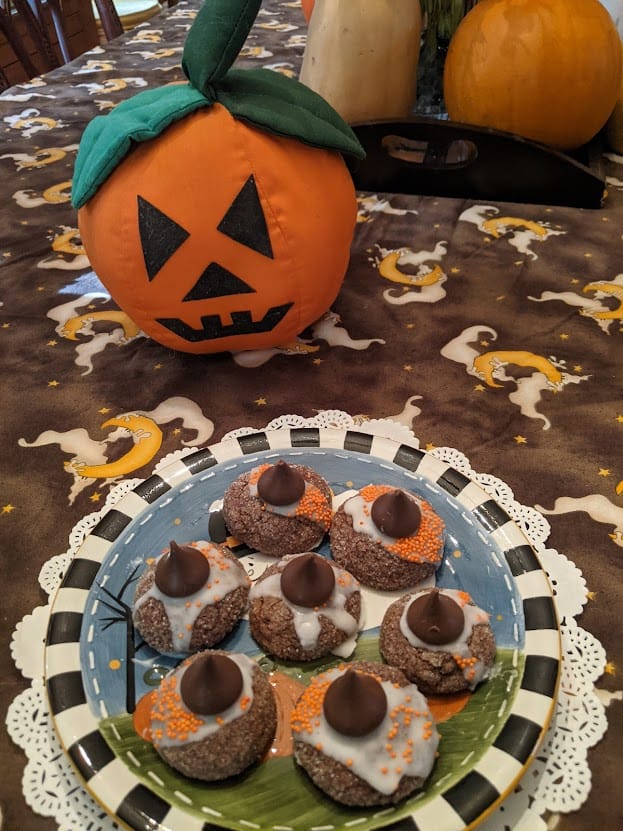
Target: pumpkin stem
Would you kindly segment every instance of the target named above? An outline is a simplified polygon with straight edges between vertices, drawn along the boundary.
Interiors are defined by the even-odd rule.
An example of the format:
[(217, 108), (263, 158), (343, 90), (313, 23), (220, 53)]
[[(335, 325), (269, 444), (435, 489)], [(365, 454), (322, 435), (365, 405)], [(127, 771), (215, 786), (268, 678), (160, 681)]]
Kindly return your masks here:
[(261, 0), (205, 0), (188, 34), (183, 51), (182, 68), (190, 83), (210, 100), (214, 100), (213, 85), (223, 78), (234, 62), (244, 44), (261, 6)]

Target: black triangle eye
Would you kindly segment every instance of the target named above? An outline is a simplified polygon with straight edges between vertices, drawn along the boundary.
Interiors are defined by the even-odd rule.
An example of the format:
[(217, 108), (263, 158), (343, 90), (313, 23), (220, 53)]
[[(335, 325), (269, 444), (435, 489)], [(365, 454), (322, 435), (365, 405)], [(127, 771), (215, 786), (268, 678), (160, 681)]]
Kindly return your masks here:
[(189, 232), (145, 199), (138, 195), (138, 224), (145, 266), (151, 282), (159, 271), (189, 236)]
[(254, 177), (251, 174), (233, 201), (230, 207), (218, 226), (218, 230), (235, 241), (269, 258), (273, 259), (273, 253), (265, 217), (261, 205)]
[(247, 293), (254, 293), (255, 290), (242, 280), (218, 264), (213, 262), (204, 271), (195, 285), (183, 298), (183, 302)]

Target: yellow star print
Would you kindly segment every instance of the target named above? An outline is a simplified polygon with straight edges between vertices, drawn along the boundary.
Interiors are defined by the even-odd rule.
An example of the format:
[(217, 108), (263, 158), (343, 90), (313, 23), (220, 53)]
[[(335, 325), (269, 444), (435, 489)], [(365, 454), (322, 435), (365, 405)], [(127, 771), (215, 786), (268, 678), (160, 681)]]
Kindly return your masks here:
[(528, 442), (527, 441), (526, 437), (519, 435), (514, 436), (514, 441), (518, 444), (525, 444)]
[(12, 512), (15, 508), (13, 505), (9, 504), (2, 506), (1, 513), (4, 514), (8, 514)]

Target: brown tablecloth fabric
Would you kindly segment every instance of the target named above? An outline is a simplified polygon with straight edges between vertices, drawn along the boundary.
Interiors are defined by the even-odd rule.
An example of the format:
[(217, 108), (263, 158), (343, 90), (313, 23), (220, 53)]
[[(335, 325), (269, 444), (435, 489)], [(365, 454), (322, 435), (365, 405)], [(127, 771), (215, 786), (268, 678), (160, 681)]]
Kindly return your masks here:
[[(104, 318), (70, 337), (60, 322), (116, 308), (112, 300), (85, 297), (94, 287), (76, 235), (76, 216), (67, 198), (76, 146), (87, 121), (139, 90), (180, 79), (180, 52), (196, 4), (182, 3), (111, 44), (46, 76), (39, 87), (15, 87), (0, 97), (0, 310), (1, 400), (0, 570), (2, 591), (1, 697), (3, 722), (8, 704), (25, 685), (9, 654), (9, 637), (20, 618), (46, 599), (36, 580), (42, 563), (67, 549), (68, 532), (82, 516), (100, 508), (111, 484), (102, 478), (77, 488), (64, 464), (75, 457), (70, 431), (85, 430), (92, 441), (106, 442), (111, 430), (101, 426), (108, 418), (135, 411), (151, 414), (166, 401), (171, 413), (160, 421), (163, 445), (132, 477), (147, 476), (161, 457), (198, 438), (197, 423), (211, 442), (238, 426), (262, 426), (281, 413), (311, 414), (334, 407), (365, 418), (397, 417), (412, 428), (423, 445), (450, 445), (464, 451), (477, 471), (492, 473), (508, 483), (521, 503), (560, 511), (550, 516), (551, 544), (583, 570), (591, 593), (580, 623), (605, 645), (609, 666), (598, 686), (609, 692), (619, 691), (623, 657), (619, 625), (623, 596), (623, 383), (622, 360), (623, 316), (623, 159), (603, 158), (609, 180), (604, 209), (594, 210), (384, 194), (362, 195), (349, 268), (330, 321), (303, 334), (302, 349), (246, 358), (249, 367), (230, 354), (202, 357), (173, 352), (142, 336), (123, 342), (115, 320)], [(589, 756), (594, 784), (583, 810), (563, 817), (557, 827), (563, 831), (623, 828), (623, 797), (619, 782), (623, 720), (623, 705), (616, 700), (608, 707), (609, 732)], [(267, 1), (240, 60), (245, 66), (260, 63), (298, 74), (306, 26), (297, 4)], [(56, 823), (33, 814), (24, 802), (21, 785), (24, 756), (1, 731), (0, 792), (7, 829), (52, 830)], [(409, 287), (383, 279), (377, 267), (388, 251), (406, 250), (398, 269), (405, 274), (441, 272), (430, 287)], [(483, 365), (501, 364), (506, 375), (484, 378), (474, 375), (473, 360), (484, 353)], [(108, 460), (120, 458), (131, 446), (131, 438), (116, 438), (105, 447)], [(50, 148), (63, 148), (63, 157), (50, 163)], [(547, 385), (542, 369), (563, 383)], [(342, 329), (342, 345), (333, 337)]]

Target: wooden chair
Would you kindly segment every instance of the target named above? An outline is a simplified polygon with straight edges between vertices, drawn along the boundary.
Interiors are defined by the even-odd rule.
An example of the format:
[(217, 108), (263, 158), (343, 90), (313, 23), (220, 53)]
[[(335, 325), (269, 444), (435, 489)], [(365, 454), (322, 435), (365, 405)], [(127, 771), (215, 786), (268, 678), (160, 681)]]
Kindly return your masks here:
[[(68, 62), (83, 52), (98, 44), (100, 36), (90, 0), (0, 0), (0, 41), (4, 37), (4, 44), (0, 43), (0, 88), (6, 88), (9, 84), (27, 80), (40, 73), (48, 71)], [(109, 41), (123, 33), (123, 26), (112, 0), (94, 0), (104, 37)]]

